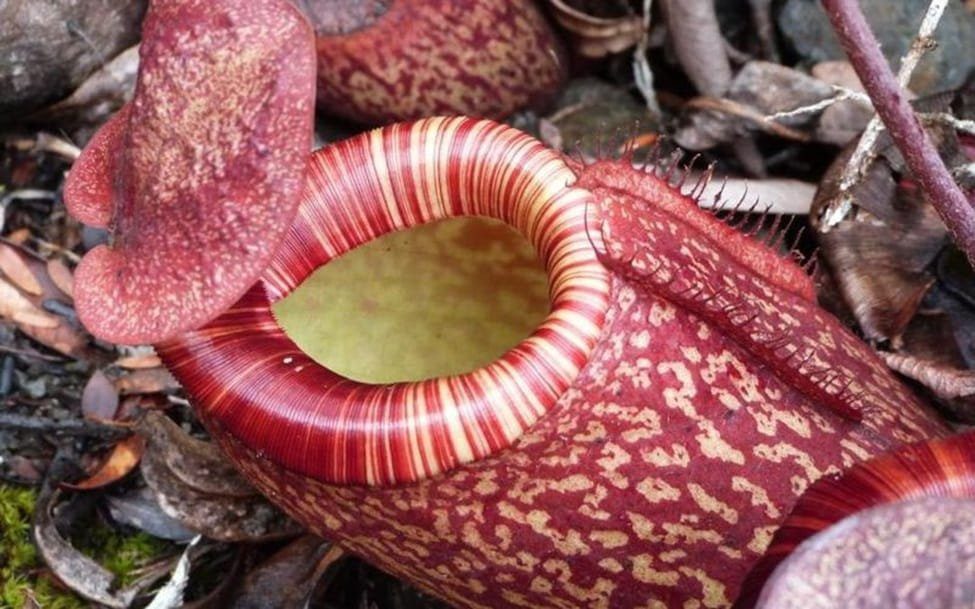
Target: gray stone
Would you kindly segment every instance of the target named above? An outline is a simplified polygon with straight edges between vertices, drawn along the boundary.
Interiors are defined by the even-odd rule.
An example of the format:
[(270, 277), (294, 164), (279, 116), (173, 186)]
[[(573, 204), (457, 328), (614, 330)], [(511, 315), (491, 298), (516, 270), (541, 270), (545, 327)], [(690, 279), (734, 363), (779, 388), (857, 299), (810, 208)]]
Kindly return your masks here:
[[(968, 12), (961, 2), (951, 1), (936, 31), (938, 47), (927, 54), (915, 72), (910, 87), (919, 94), (955, 88), (961, 85), (970, 71), (975, 69), (975, 16)], [(779, 27), (786, 41), (804, 61), (812, 63), (845, 57), (831, 27), (819, 0), (787, 0), (778, 15)], [(925, 0), (861, 0), (860, 4), (878, 39), (886, 56), (895, 70), (916, 34), (929, 2)]]
[(138, 40), (140, 24), (147, 0), (0, 0), (0, 124), (17, 121), (19, 114), (40, 108), (67, 95), (89, 75)]

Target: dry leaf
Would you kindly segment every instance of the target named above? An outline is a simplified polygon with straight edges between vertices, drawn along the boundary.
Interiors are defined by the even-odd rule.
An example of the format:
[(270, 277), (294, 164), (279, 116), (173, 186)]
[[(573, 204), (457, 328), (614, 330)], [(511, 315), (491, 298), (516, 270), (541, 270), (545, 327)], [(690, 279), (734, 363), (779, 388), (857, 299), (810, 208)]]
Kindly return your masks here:
[[(65, 319), (45, 312), (12, 284), (0, 277), (0, 316), (15, 322), (23, 333), (43, 344), (69, 357), (77, 358), (83, 354), (87, 346), (87, 340), (82, 333)], [(40, 300), (40, 296), (33, 299)]]
[(597, 58), (623, 51), (637, 44), (644, 34), (643, 16), (633, 14), (616, 17), (599, 17), (588, 14), (573, 7), (563, 0), (549, 0), (553, 15), (557, 23), (570, 33), (573, 43), (573, 47), (582, 57)]
[(81, 408), (85, 418), (96, 420), (112, 420), (117, 413), (119, 402), (119, 396), (114, 384), (101, 370), (96, 370), (89, 379), (83, 391), (81, 401)]
[(138, 369), (116, 380), (115, 386), (122, 395), (143, 394), (162, 392), (171, 392), (177, 390), (180, 386), (173, 376), (164, 367), (155, 368)]
[(6, 234), (5, 240), (10, 243), (16, 245), (22, 245), (28, 241), (31, 237), (30, 229), (25, 227), (13, 231), (7, 235)]
[(87, 599), (114, 609), (126, 609), (138, 594), (138, 590), (132, 588), (118, 589), (118, 583), (114, 575), (96, 562), (76, 549), (61, 535), (56, 526), (53, 511), (60, 495), (59, 490), (43, 491), (38, 500), (32, 529), (35, 542), (41, 556), (62, 583), (78, 594)]
[(6, 243), (0, 242), (0, 269), (8, 279), (23, 291), (39, 297), (43, 292), (38, 279), (28, 265), (23, 254), (14, 247)]
[(53, 122), (68, 120), (73, 123), (100, 124), (125, 103), (131, 100), (133, 94), (139, 62), (138, 45), (134, 45), (120, 53), (88, 77), (70, 96), (34, 114), (31, 118), (38, 121)]
[(168, 582), (159, 589), (146, 609), (176, 609), (183, 605), (183, 596), (190, 579), (190, 551), (201, 541), (201, 536), (197, 535), (187, 546), (176, 565)]
[(163, 511), (187, 527), (212, 539), (229, 542), (246, 541), (251, 542), (290, 537), (301, 531), (301, 526), (289, 519), (263, 497), (237, 498), (202, 493), (185, 484), (166, 466), (159, 449), (159, 443), (151, 443), (142, 460), (141, 470), (146, 481)]
[(23, 310), (15, 312), (12, 319), (19, 325), (23, 325), (32, 326), (38, 329), (50, 329), (57, 328), (59, 324), (59, 320), (55, 317), (41, 311), (35, 311)]
[(149, 439), (151, 448), (158, 453), (168, 469), (184, 483), (204, 494), (238, 497), (252, 497), (258, 492), (245, 480), (237, 472), (214, 444), (191, 437), (183, 429), (164, 414), (150, 411), (146, 413), (137, 425), (138, 432)]
[(693, 150), (705, 150), (724, 143), (732, 142), (749, 132), (759, 130), (782, 138), (803, 141), (810, 138), (807, 130), (814, 125), (817, 114), (803, 114), (787, 118), (771, 119), (772, 115), (822, 101), (835, 95), (830, 86), (800, 71), (776, 64), (760, 61), (750, 61), (738, 72), (724, 98), (697, 98), (688, 103), (680, 127), (674, 136), (675, 141), (683, 147)]
[(49, 276), (55, 285), (66, 295), (70, 298), (73, 298), (73, 273), (61, 259), (53, 258), (47, 261), (47, 271)]
[(233, 609), (286, 609), (306, 606), (310, 595), (326, 571), (337, 565), (344, 556), (344, 552), (336, 546), (315, 536), (306, 535), (291, 542), (259, 565), (245, 577), (239, 588), (232, 604)]
[(29, 314), (41, 317), (53, 317), (37, 307), (12, 284), (0, 277), (0, 316), (13, 320), (17, 314)]
[(125, 369), (134, 370), (157, 368), (162, 367), (162, 362), (158, 356), (153, 353), (150, 354), (138, 355), (119, 358), (115, 363), (115, 365)]
[(147, 448), (141, 463), (142, 473), (162, 511), (188, 528), (221, 541), (254, 541), (287, 537), (298, 533), (302, 528), (281, 513), (237, 474), (212, 444), (192, 438), (164, 414), (149, 411), (137, 425), (137, 431), (147, 439)]
[(145, 441), (140, 435), (133, 435), (118, 442), (114, 447), (108, 457), (96, 471), (89, 477), (77, 483), (61, 483), (65, 487), (75, 490), (89, 490), (106, 486), (114, 483), (120, 480), (133, 470), (139, 463), (145, 448)]
[(156, 501), (152, 491), (146, 487), (131, 490), (124, 495), (118, 496), (112, 495), (107, 497), (108, 508), (112, 518), (117, 522), (143, 531), (155, 537), (178, 542), (187, 542), (197, 534), (163, 512)]
[(58, 318), (58, 324), (51, 328), (43, 328), (27, 324), (19, 324), (19, 329), (28, 336), (50, 348), (72, 358), (82, 358), (87, 350), (88, 342), (86, 337), (77, 329), (72, 326), (65, 320)]

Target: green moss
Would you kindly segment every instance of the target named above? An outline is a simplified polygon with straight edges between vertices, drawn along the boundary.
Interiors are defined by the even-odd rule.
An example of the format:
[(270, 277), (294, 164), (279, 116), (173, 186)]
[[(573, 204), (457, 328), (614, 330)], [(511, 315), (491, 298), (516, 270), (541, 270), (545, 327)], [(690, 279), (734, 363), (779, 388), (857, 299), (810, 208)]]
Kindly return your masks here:
[(79, 544), (80, 548), (116, 576), (120, 586), (129, 585), (134, 579), (134, 571), (150, 562), (164, 553), (170, 548), (170, 544), (142, 532), (126, 536), (122, 536), (105, 526), (97, 526), (90, 530), (86, 542)]
[[(46, 609), (81, 609), (89, 605), (71, 593), (57, 589), (50, 579), (38, 576), (44, 566), (30, 535), (30, 525), (37, 498), (36, 491), (0, 484), (0, 609), (22, 609), (30, 596)], [(170, 549), (170, 544), (141, 532), (131, 535), (122, 535), (94, 518), (90, 521), (78, 522), (70, 541), (81, 551), (90, 556), (118, 577), (120, 587), (134, 580), (134, 571)]]
[(50, 580), (35, 577), (42, 565), (30, 535), (30, 524), (37, 498), (36, 491), (0, 484), (0, 609), (21, 609), (31, 597), (44, 609), (83, 609), (87, 605), (72, 594), (56, 589)]

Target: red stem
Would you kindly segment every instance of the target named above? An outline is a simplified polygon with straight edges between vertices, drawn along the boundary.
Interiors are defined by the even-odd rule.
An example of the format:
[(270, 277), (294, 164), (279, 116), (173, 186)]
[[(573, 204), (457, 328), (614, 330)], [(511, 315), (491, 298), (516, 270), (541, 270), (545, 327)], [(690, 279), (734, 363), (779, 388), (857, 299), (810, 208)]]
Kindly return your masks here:
[(946, 225), (954, 241), (965, 253), (970, 263), (975, 267), (975, 211), (948, 171), (936, 148), (919, 122), (881, 51), (880, 46), (856, 0), (821, 0), (828, 16), (856, 72), (870, 97), (877, 112), (906, 161), (908, 167), (917, 180)]

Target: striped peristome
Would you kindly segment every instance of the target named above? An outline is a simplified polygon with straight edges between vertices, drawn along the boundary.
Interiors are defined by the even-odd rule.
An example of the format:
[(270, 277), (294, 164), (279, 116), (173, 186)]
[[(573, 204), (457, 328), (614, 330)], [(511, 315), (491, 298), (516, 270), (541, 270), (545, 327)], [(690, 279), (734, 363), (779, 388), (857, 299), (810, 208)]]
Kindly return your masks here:
[[(608, 299), (608, 273), (596, 258), (585, 229), (587, 192), (570, 187), (575, 178), (558, 156), (525, 134), (492, 122), (461, 118), (434, 118), (373, 131), (315, 153), (311, 161), (306, 192), (297, 219), (260, 284), (223, 317), (183, 340), (183, 346), (165, 349), (173, 369), (234, 435), (292, 469), (333, 483), (383, 485), (411, 482), (505, 449), (556, 402), (586, 362), (602, 327)], [(550, 277), (551, 312), (532, 335), (492, 364), (466, 374), (411, 383), (372, 385), (346, 380), (309, 359), (274, 322), (268, 304), (289, 294), (313, 271), (335, 257), (389, 232), (451, 216), (490, 216), (516, 227), (534, 246)], [(237, 358), (201, 369), (188, 362), (187, 357), (209, 359), (232, 345)], [(255, 336), (256, 327), (267, 328), (266, 334)]]

